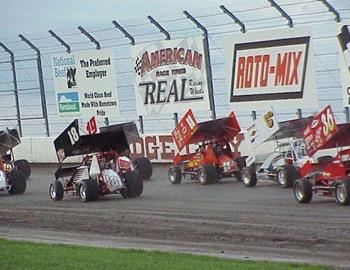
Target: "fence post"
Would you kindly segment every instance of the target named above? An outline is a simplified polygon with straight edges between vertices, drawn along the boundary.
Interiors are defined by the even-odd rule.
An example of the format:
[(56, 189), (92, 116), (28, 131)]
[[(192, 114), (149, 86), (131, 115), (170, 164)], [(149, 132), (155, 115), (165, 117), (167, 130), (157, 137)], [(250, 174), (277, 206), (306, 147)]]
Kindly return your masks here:
[(19, 37), (36, 52), (37, 58), (37, 65), (39, 81), (40, 91), (41, 96), (42, 112), (45, 123), (46, 129), (46, 134), (49, 138), (50, 134), (48, 119), (47, 108), (46, 101), (44, 85), (42, 67), (40, 50), (35, 46), (26, 38), (21, 34), (20, 33)]
[(301, 109), (297, 109), (297, 113), (298, 119), (301, 119), (302, 117), (302, 110)]
[(340, 22), (341, 21), (340, 16), (340, 15), (334, 8), (327, 0), (318, 0), (321, 2), (327, 7), (329, 11), (333, 13), (335, 16), (334, 20), (337, 22)]
[(244, 23), (240, 20), (230, 11), (223, 5), (220, 5), (219, 8), (232, 19), (233, 19), (235, 23), (239, 25), (241, 27), (240, 31), (243, 33), (247, 32), (246, 31), (246, 29)]
[(345, 107), (344, 110), (345, 117), (346, 121), (346, 123), (349, 123), (350, 121), (350, 116), (349, 107)]
[(47, 31), (50, 33), (52, 37), (56, 39), (58, 42), (66, 48), (67, 53), (71, 53), (71, 49), (69, 45), (64, 41), (55, 33), (51, 30)]
[(11, 67), (13, 80), (14, 92), (16, 107), (17, 123), (20, 136), (22, 137), (22, 129), (20, 111), (19, 102), (18, 89), (16, 73), (15, 65), (15, 61), (13, 52), (6, 46), (2, 43), (0, 41), (0, 45), (8, 54), (9, 52), (10, 57)]
[(81, 26), (78, 26), (78, 28), (81, 32), (83, 34), (93, 43), (96, 45), (96, 49), (99, 50), (101, 49), (100, 44), (96, 39)]
[(206, 62), (207, 79), (209, 94), (209, 99), (210, 107), (212, 114), (212, 119), (216, 119), (216, 113), (214, 97), (213, 89), (212, 74), (211, 64), (210, 59), (209, 42), (208, 37), (208, 33), (207, 29), (194, 18), (190, 13), (185, 10), (186, 11), (183, 11), (184, 15), (190, 20), (201, 30), (202, 30), (204, 37), (204, 44), (203, 42)]

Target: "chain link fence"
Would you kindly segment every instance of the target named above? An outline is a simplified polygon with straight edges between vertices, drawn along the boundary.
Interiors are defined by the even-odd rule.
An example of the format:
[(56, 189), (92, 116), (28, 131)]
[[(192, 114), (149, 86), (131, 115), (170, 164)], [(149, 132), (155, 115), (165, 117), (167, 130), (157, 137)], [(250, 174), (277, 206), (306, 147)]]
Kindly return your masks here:
[[(287, 28), (307, 25), (311, 27), (317, 92), (319, 109), (330, 103), (340, 123), (346, 119), (342, 104), (340, 71), (338, 60), (337, 22), (350, 20), (350, 2), (346, 0), (303, 0), (278, 0), (278, 6), (274, 0), (237, 0), (231, 5), (187, 11), (204, 28), (201, 29), (183, 13), (152, 14), (152, 19), (158, 23), (167, 33), (161, 32), (150, 18), (131, 19), (96, 27), (90, 26), (84, 28), (99, 44), (101, 48), (113, 48), (116, 57), (115, 61), (120, 112), (120, 116), (110, 120), (110, 124), (128, 121), (139, 121), (136, 109), (134, 87), (134, 72), (130, 49), (132, 41), (116, 25), (120, 24), (136, 43), (141, 43), (166, 39), (168, 34), (171, 39), (203, 34), (203, 29), (207, 31), (211, 64), (216, 116), (220, 118), (229, 114), (228, 84), (225, 71), (225, 61), (222, 42), (224, 36), (234, 33), (260, 31), (258, 30), (273, 31), (277, 28)], [(96, 48), (96, 44), (77, 28), (53, 30), (52, 34), (47, 31), (4, 40), (0, 40), (2, 49), (0, 53), (0, 128), (17, 127), (24, 136), (56, 136), (74, 119), (62, 118), (57, 115), (56, 100), (53, 85), (53, 77), (51, 55), (64, 52), (68, 50), (74, 51), (92, 49)], [(174, 126), (174, 114), (143, 116), (144, 133), (168, 133)], [(251, 111), (235, 112), (243, 128), (249, 126), (252, 121)], [(297, 110), (277, 112), (280, 120), (288, 119), (297, 117)], [(195, 115), (201, 121), (210, 119), (211, 111)], [(57, 37), (69, 45), (69, 49), (58, 42)], [(314, 111), (310, 109), (301, 111), (304, 116)]]

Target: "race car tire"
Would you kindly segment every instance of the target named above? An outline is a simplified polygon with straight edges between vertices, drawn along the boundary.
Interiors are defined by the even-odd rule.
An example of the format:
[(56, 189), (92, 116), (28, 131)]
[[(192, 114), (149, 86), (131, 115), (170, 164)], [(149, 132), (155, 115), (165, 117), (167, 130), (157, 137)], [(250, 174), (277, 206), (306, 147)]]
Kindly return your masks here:
[(90, 178), (82, 181), (79, 187), (79, 196), (82, 202), (94, 201), (97, 200), (99, 196), (99, 188), (98, 184), (96, 180)]
[(198, 178), (201, 184), (203, 185), (207, 185), (216, 183), (218, 180), (217, 172), (215, 167), (212, 165), (205, 165), (207, 164), (200, 166), (198, 173)]
[(238, 170), (233, 173), (235, 177), (238, 181), (242, 181), (242, 170), (245, 166), (246, 168), (246, 159), (247, 157), (245, 156), (241, 156), (243, 157), (239, 157), (235, 159), (235, 161), (237, 165)]
[(22, 172), (17, 170), (14, 170), (10, 172), (8, 176), (9, 178), (9, 183), (11, 186), (10, 190), (8, 190), (8, 193), (12, 195), (21, 194), (25, 192), (26, 188), (26, 179), (23, 173)]
[(276, 179), (280, 186), (281, 186), (284, 188), (289, 188), (293, 187), (294, 182), (300, 177), (299, 174), (298, 170), (292, 165), (285, 165), (285, 166), (277, 171), (276, 175)]
[(169, 181), (173, 184), (180, 184), (182, 180), (182, 175), (181, 168), (178, 166), (171, 166), (168, 171), (168, 177)]
[(153, 173), (153, 170), (152, 165), (149, 159), (144, 157), (141, 157), (134, 160), (134, 162), (136, 171), (137, 171), (143, 180), (149, 180), (151, 177)]
[(336, 184), (335, 191), (336, 202), (340, 205), (344, 206), (345, 205), (349, 205), (350, 203), (350, 179), (339, 182), (339, 183)]
[(256, 172), (254, 167), (250, 166), (248, 167), (244, 167), (242, 170), (242, 178), (243, 184), (247, 187), (253, 187), (256, 185), (257, 181), (257, 177)]
[(124, 174), (125, 179), (125, 184), (126, 188), (121, 190), (121, 195), (125, 198), (131, 198), (138, 197), (142, 194), (143, 190), (143, 181), (140, 177), (138, 173), (135, 171), (129, 171)]
[(30, 165), (28, 161), (24, 159), (20, 159), (22, 160), (18, 160), (14, 161), (14, 164), (17, 170), (21, 171), (24, 175), (27, 180), (29, 178), (31, 173), (31, 169)]
[(312, 186), (311, 182), (307, 179), (298, 179), (294, 184), (294, 196), (296, 200), (300, 203), (309, 203), (311, 200), (313, 195)]
[(63, 199), (64, 195), (64, 192), (62, 183), (59, 181), (55, 181), (55, 182), (50, 184), (49, 191), (50, 198), (55, 201), (59, 201)]

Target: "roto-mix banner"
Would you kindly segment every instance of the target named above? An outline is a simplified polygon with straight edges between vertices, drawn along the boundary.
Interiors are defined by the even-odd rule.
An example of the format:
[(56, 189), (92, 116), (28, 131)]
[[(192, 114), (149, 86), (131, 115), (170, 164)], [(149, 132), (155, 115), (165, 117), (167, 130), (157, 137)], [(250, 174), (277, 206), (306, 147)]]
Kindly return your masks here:
[(349, 21), (349, 25), (340, 25), (340, 33), (338, 34), (339, 48), (339, 54), (340, 58), (339, 59), (342, 82), (343, 103), (345, 107), (350, 107), (350, 23)]
[(314, 70), (312, 58), (310, 31), (308, 28), (294, 28), (269, 31), (259, 31), (252, 33), (240, 34), (229, 36), (224, 40), (224, 45), (226, 64), (226, 68), (229, 81), (229, 97), (231, 108), (235, 110), (260, 110), (268, 109), (272, 106), (275, 108), (305, 108), (316, 107), (317, 103), (316, 96)]
[(54, 79), (54, 88), (56, 93), (58, 113), (61, 116), (67, 116), (82, 117), (87, 119), (92, 116), (101, 117), (108, 117), (117, 116), (119, 109), (116, 88), (116, 79), (114, 63), (113, 50), (95, 50), (81, 51), (70, 54), (63, 54), (52, 56), (53, 71)]
[(209, 110), (209, 103), (207, 81), (207, 77), (205, 65), (205, 58), (202, 37), (191, 37), (181, 39), (169, 40), (140, 44), (133, 46), (131, 50), (134, 63), (135, 77), (135, 92), (137, 113), (140, 115), (146, 115), (164, 113), (186, 112), (190, 107), (194, 110)]

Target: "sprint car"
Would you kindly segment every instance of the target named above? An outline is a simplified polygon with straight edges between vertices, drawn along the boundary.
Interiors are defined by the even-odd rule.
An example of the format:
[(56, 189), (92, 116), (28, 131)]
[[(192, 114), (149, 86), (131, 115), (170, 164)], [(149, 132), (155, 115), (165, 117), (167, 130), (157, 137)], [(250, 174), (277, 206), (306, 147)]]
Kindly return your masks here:
[(308, 156), (311, 157), (324, 150), (334, 149), (338, 150), (335, 156), (328, 155), (319, 157), (316, 162), (307, 161), (300, 169), (300, 178), (294, 183), (294, 196), (298, 203), (308, 203), (312, 200), (313, 194), (321, 195), (331, 197), (335, 197), (336, 201), (339, 205), (350, 205), (350, 199), (350, 124), (336, 124), (335, 119), (330, 106), (327, 106), (324, 110), (319, 113), (308, 126), (303, 129), (303, 136)]
[[(150, 162), (144, 158), (132, 161), (129, 154), (129, 145), (135, 139), (139, 137), (136, 125), (132, 122), (114, 125), (101, 128), (100, 133), (87, 135), (80, 135), (78, 120), (72, 122), (54, 142), (56, 152), (60, 166), (55, 174), (55, 181), (49, 185), (49, 194), (52, 200), (57, 201), (62, 200), (65, 193), (78, 194), (82, 202), (97, 200), (100, 195), (115, 194), (120, 194), (125, 198), (131, 198), (140, 196), (143, 191), (143, 179), (145, 176), (150, 177), (152, 173), (152, 168)], [(68, 157), (79, 155), (83, 157), (79, 165), (63, 165), (62, 162)]]
[[(248, 133), (253, 150), (252, 154), (247, 159), (248, 167), (243, 168), (242, 173), (242, 181), (246, 187), (252, 187), (256, 185), (258, 179), (262, 178), (266, 179), (267, 178), (277, 182), (281, 186), (285, 188), (293, 187), (294, 182), (299, 176), (299, 168), (310, 159), (306, 154), (304, 143), (302, 139), (302, 128), (312, 121), (312, 117), (291, 120), (278, 122), (273, 111), (268, 111), (260, 118), (248, 129)], [(264, 143), (269, 141), (274, 141), (277, 145), (273, 152), (269, 154), (261, 165), (257, 165), (254, 151)]]
[[(241, 130), (237, 120), (233, 112), (227, 117), (205, 122), (197, 123), (191, 110), (189, 110), (184, 116), (172, 132), (172, 136), (178, 148), (179, 152), (173, 159), (173, 165), (169, 168), (168, 175), (169, 181), (173, 184), (178, 184), (182, 182), (182, 177), (188, 176), (193, 180), (198, 180), (203, 185), (211, 184), (215, 183), (222, 178), (235, 176), (239, 181), (241, 178), (241, 170), (245, 165), (245, 157), (234, 158), (234, 154), (231, 150), (229, 142), (233, 140), (235, 136), (239, 134)], [(199, 146), (195, 153), (187, 154), (181, 154), (182, 149), (192, 144)]]
[(12, 157), (13, 155), (7, 153), (12, 152), (12, 148), (20, 143), (20, 138), (17, 129), (7, 129), (0, 132), (0, 191), (7, 191), (10, 195), (20, 194), (24, 193), (26, 189), (26, 180), (27, 178), (21, 170), (26, 167), (19, 165), (27, 164), (26, 160), (13, 161)]

